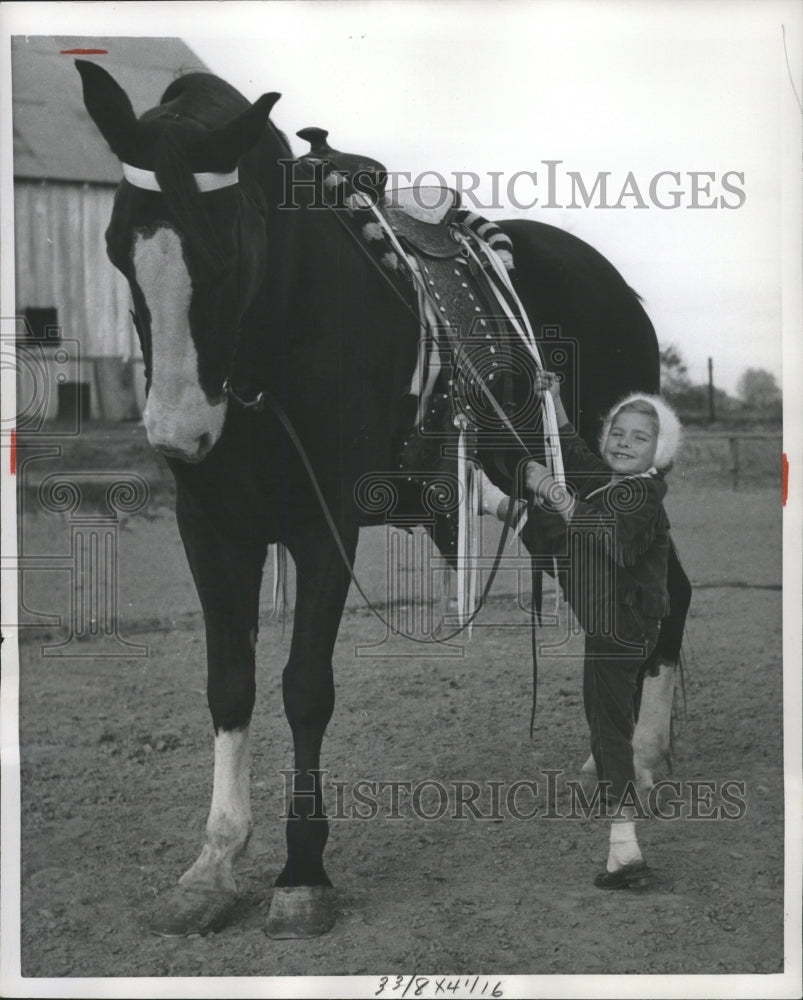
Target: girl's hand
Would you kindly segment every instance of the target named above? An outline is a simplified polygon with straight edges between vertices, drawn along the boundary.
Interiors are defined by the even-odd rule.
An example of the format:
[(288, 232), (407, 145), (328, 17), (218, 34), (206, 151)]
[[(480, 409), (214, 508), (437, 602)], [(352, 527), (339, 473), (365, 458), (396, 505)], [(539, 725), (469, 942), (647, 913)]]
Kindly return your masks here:
[(542, 370), (535, 371), (534, 386), (537, 395), (540, 399), (544, 392), (548, 392), (552, 396), (556, 403), (560, 400), (560, 383), (555, 373)]
[(525, 477), (525, 483), (526, 487), (533, 495), (536, 501), (547, 499), (550, 490), (555, 482), (549, 471), (545, 466), (534, 460), (527, 462)]
[(545, 466), (534, 460), (530, 460), (526, 465), (525, 476), (525, 486), (533, 494), (535, 503), (540, 507), (558, 513), (568, 523), (572, 516), (576, 505), (576, 501), (570, 492), (553, 477)]

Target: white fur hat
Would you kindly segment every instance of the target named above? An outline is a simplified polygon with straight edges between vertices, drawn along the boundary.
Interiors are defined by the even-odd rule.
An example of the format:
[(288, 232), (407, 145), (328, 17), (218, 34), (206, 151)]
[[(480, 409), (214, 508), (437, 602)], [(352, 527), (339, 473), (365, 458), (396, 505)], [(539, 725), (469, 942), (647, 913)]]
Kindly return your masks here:
[(682, 429), (680, 421), (672, 407), (660, 396), (641, 393), (633, 393), (622, 399), (613, 406), (604, 419), (599, 441), (601, 451), (604, 447), (614, 418), (623, 407), (636, 401), (640, 401), (649, 404), (656, 412), (659, 424), (659, 430), (654, 463), (657, 469), (666, 468), (672, 464), (680, 444)]

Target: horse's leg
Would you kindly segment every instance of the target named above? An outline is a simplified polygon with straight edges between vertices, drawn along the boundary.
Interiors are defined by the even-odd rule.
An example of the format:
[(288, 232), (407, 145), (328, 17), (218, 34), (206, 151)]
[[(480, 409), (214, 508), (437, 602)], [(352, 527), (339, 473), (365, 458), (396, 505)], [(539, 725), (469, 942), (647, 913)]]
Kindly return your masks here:
[(670, 541), (667, 580), (670, 608), (668, 615), (662, 621), (659, 639), (655, 649), (641, 670), (637, 720), (633, 740), (636, 777), (639, 784), (648, 787), (653, 786), (655, 772), (662, 767), (669, 768), (671, 744), (671, 717), (686, 617), (691, 599), (692, 588), (679, 560), (674, 546)]
[(255, 698), (255, 653), (259, 591), (266, 546), (253, 538), (224, 538), (217, 527), (180, 502), (178, 506), (179, 526), (203, 608), (206, 626), (208, 675), (207, 695), (215, 733), (213, 791), (204, 844), (198, 858), (179, 880), (178, 886), (161, 897), (150, 923), (152, 932), (166, 936), (184, 936), (194, 933), (204, 934), (224, 925), (237, 896), (232, 864), (245, 846), (251, 833), (249, 754), (249, 725)]
[[(332, 654), (351, 578), (327, 526), (318, 522), (296, 533), (287, 543), (296, 564), (296, 598), (293, 635), (289, 659), (283, 674), (284, 706), (293, 737), (295, 774), (286, 827), (287, 861), (276, 882), (266, 932), (272, 938), (307, 938), (326, 933), (334, 924), (333, 890), (323, 864), (323, 852), (328, 836), (328, 822), (324, 814), (319, 752), (335, 704)], [(356, 524), (341, 528), (341, 538), (352, 565), (359, 535)]]

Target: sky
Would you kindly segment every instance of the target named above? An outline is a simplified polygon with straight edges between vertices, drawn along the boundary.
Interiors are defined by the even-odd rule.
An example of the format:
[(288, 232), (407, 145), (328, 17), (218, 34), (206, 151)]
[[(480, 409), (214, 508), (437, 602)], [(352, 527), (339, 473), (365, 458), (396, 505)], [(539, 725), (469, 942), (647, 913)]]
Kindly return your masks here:
[[(158, 4), (159, 16), (142, 4), (21, 5), (34, 33), (178, 35), (208, 66), (252, 99), (272, 89), (284, 94), (271, 115), (301, 154), (307, 147), (294, 133), (309, 124), (327, 127), (334, 148), (373, 155), (391, 169), (465, 188), (478, 179), (463, 201), (490, 218), (529, 217), (565, 228), (604, 252), (641, 296), (663, 345), (675, 344), (686, 361), (692, 381), (703, 382), (712, 356), (716, 384), (732, 393), (743, 370), (762, 366), (782, 378), (782, 326), (799, 315), (800, 113), (790, 76), (801, 95), (801, 8), (797, 3), (741, 0), (607, 0), (603, 3), (504, 0), (456, 0), (445, 2), (335, 0), (331, 2)], [(37, 17), (36, 7), (50, 8), (47, 18)]]
[[(436, 171), (452, 184), (457, 171), (473, 172), (484, 178), (476, 192), (488, 218), (530, 217), (565, 228), (606, 254), (642, 297), (662, 343), (678, 346), (694, 381), (705, 381), (709, 357), (713, 357), (715, 382), (732, 393), (745, 367), (765, 367), (780, 378), (782, 313), (781, 227), (785, 105), (795, 107), (785, 63), (781, 24), (791, 11), (770, 4), (698, 3), (499, 3), (417, 4), (297, 4), (260, 11), (260, 29), (230, 49), (223, 38), (194, 32), (183, 36), (200, 57), (252, 99), (265, 89), (284, 93), (272, 116), (290, 135), (310, 123), (328, 128), (333, 147), (373, 155), (395, 171)], [(569, 171), (580, 177), (587, 192), (608, 171), (606, 200), (573, 198)], [(786, 44), (800, 80), (800, 47), (791, 36)], [(550, 208), (547, 161), (553, 161), (556, 192)], [(496, 198), (489, 172), (502, 171)], [(723, 189), (723, 178), (738, 194)]]

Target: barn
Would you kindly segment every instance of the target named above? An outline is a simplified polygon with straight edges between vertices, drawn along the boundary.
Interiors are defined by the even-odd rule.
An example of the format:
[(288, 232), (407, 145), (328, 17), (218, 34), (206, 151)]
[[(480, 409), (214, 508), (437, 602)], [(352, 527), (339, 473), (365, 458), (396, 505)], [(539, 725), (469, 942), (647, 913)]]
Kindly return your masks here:
[(207, 68), (181, 40), (173, 38), (93, 38), (18, 36), (11, 39), (12, 75), (15, 241), (15, 322), (18, 427), (34, 421), (138, 418), (144, 403), (144, 380), (138, 344), (131, 319), (128, 285), (106, 258), (104, 234), (111, 213), (114, 191), (122, 176), (121, 166), (97, 131), (83, 105), (80, 79), (73, 65), (77, 53), (104, 66), (128, 92), (137, 115), (154, 105), (168, 84), (180, 74)]

